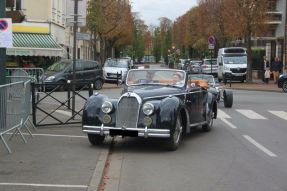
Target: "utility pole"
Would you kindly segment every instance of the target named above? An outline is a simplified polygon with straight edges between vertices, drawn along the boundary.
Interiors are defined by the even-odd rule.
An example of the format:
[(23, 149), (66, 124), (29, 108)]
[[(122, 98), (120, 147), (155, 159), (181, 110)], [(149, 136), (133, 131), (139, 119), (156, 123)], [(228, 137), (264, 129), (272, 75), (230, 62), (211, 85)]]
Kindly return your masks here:
[[(6, 78), (6, 74), (5, 76), (6, 72), (6, 48), (0, 48), (0, 85), (1, 85), (5, 84), (6, 80), (5, 80)], [(4, 1), (0, 3), (0, 18), (5, 18), (6, 16), (6, 0), (4, 0)]]
[(72, 107), (72, 116), (74, 116), (75, 106), (75, 89), (76, 69), (76, 60), (77, 44), (76, 42), (77, 38), (76, 36), (78, 27), (78, 0), (74, 0), (74, 15), (73, 36), (73, 75), (72, 88), (73, 92)]

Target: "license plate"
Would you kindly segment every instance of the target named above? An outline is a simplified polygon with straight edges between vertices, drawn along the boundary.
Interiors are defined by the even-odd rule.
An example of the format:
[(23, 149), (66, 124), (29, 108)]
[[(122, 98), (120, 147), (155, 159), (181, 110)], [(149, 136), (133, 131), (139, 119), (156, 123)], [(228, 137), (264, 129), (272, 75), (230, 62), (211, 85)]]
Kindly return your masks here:
[(242, 76), (244, 75), (240, 74), (233, 73), (234, 76)]
[(113, 136), (118, 135), (127, 136), (136, 137), (138, 136), (138, 132), (137, 131), (125, 130), (110, 129), (110, 135)]

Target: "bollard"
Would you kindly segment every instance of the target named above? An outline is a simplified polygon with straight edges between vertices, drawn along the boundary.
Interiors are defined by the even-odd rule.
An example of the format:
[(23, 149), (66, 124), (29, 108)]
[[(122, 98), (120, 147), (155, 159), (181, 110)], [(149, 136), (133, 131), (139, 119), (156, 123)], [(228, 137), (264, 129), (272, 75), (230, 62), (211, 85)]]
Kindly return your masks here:
[(89, 96), (92, 96), (93, 94), (93, 90), (94, 86), (93, 88), (94, 84), (92, 82), (89, 87)]
[(70, 85), (71, 81), (69, 79), (67, 82), (68, 86), (66, 87), (68, 87), (67, 92), (68, 108), (69, 109), (71, 109), (71, 98), (70, 100), (71, 96), (71, 86)]

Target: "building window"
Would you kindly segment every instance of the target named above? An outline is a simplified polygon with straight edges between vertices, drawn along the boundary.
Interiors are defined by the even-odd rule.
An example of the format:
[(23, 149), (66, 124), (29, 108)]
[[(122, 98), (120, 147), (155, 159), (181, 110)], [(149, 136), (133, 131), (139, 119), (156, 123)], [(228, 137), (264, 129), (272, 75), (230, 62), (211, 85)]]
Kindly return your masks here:
[(22, 0), (16, 0), (16, 10), (22, 10), (21, 1)]
[(80, 48), (78, 48), (77, 51), (77, 59), (80, 59)]

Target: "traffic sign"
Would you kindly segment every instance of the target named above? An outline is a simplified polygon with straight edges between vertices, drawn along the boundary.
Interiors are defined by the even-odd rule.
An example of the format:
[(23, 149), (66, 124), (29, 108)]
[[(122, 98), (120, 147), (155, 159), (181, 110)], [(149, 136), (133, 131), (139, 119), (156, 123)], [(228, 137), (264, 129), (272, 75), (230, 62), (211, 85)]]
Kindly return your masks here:
[(8, 28), (8, 24), (7, 20), (3, 19), (0, 19), (0, 31), (4, 31)]
[(215, 45), (216, 41), (215, 37), (212, 35), (208, 37), (208, 44)]
[(11, 18), (0, 18), (0, 48), (9, 48), (13, 47), (12, 34), (12, 22)]
[(208, 44), (208, 48), (209, 50), (213, 50), (215, 46), (212, 44)]

